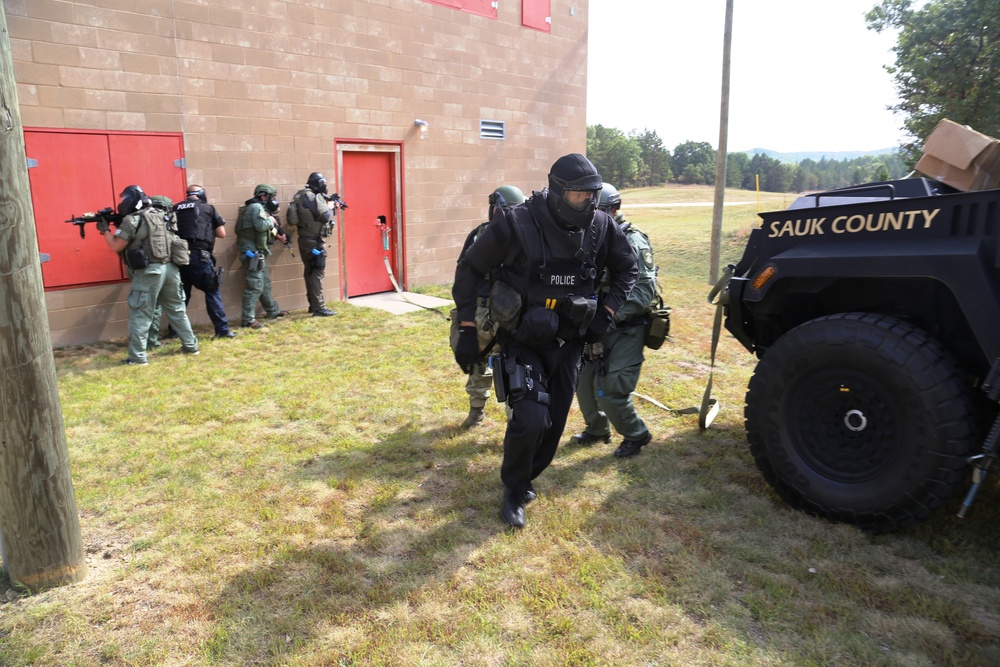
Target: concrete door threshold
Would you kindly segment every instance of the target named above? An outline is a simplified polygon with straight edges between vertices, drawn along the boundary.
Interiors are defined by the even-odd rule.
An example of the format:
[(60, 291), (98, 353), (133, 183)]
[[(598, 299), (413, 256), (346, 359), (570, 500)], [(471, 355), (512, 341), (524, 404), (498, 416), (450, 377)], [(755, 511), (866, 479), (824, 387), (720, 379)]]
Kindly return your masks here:
[(403, 314), (423, 310), (427, 308), (437, 309), (446, 306), (453, 307), (453, 301), (428, 295), (407, 292), (399, 293), (393, 291), (381, 293), (349, 298), (347, 302), (353, 305), (365, 307), (377, 308), (395, 314)]

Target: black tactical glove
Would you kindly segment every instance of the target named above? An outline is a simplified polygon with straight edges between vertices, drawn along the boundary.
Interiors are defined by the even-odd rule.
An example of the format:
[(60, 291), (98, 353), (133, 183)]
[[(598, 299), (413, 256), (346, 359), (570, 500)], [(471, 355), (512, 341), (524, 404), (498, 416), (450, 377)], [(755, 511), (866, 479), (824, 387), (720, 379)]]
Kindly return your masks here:
[(456, 361), (462, 370), (467, 374), (471, 373), (472, 368), (480, 359), (479, 345), (477, 332), (475, 326), (459, 326), (459, 338), (454, 353)]
[(106, 218), (102, 217), (98, 217), (96, 220), (96, 227), (99, 233), (103, 234), (110, 230), (110, 223)]
[(599, 305), (596, 314), (588, 326), (584, 338), (587, 343), (595, 343), (601, 341), (611, 329), (613, 325), (613, 316), (603, 305)]

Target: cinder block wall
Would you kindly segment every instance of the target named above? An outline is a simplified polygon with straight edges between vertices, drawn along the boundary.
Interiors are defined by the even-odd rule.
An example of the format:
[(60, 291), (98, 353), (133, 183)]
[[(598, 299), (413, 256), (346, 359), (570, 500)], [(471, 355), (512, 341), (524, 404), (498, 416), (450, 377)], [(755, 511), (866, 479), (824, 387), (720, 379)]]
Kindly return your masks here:
[[(189, 181), (204, 184), (210, 200), (230, 223), (258, 181), (276, 184), (283, 203), (303, 185), (310, 171), (323, 171), (333, 183), (336, 157), (333, 140), (386, 141), (402, 144), (407, 286), (452, 282), (456, 256), (469, 229), (486, 216), (487, 196), (498, 184), (513, 183), (527, 192), (544, 187), (548, 166), (563, 153), (586, 151), (587, 1), (553, 0), (550, 34), (521, 26), (521, 2), (500, 0), (497, 20), (418, 0), (101, 0), (87, 3), (62, 0), (2, 0), (11, 40), (21, 119), (24, 127), (182, 132)], [(127, 335), (127, 284), (47, 292), (53, 343), (58, 346)], [(275, 294), (284, 308), (304, 308), (306, 304), (300, 261), (279, 250), (272, 272)], [(234, 269), (223, 289), (229, 317), (239, 312), (242, 278), (230, 237), (216, 247), (223, 265)], [(506, 121), (506, 140), (479, 139), (479, 119)], [(326, 292), (329, 300), (340, 298), (337, 261), (328, 264)], [(196, 324), (209, 322), (196, 292), (190, 313)], [(412, 123), (417, 118), (429, 121), (429, 137), (421, 141)]]

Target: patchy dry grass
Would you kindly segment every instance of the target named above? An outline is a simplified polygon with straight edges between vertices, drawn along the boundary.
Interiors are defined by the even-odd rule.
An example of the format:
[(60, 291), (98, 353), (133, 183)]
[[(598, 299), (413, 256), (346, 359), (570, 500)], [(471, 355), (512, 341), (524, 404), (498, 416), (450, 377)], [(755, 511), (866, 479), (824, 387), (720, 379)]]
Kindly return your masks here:
[[(497, 517), (504, 410), (491, 402), (484, 425), (468, 433), (457, 429), (468, 407), (462, 377), (451, 359), (444, 318), (428, 311), (398, 316), (342, 304), (336, 318), (295, 317), (230, 341), (205, 340), (199, 357), (182, 356), (175, 342), (152, 354), (149, 367), (120, 368), (121, 346), (105, 344), (55, 352), (89, 574), (81, 583), (27, 596), (0, 581), (0, 665), (579, 665), (872, 665), (899, 666), (1000, 664), (998, 485), (991, 479), (966, 521), (953, 518), (960, 497), (926, 523), (895, 535), (873, 536), (788, 509), (761, 480), (746, 449), (742, 426), (742, 395), (755, 360), (728, 336), (720, 346), (714, 384), (723, 409), (713, 427), (701, 433), (695, 417), (674, 415), (639, 401), (655, 439), (637, 458), (619, 462), (610, 455), (616, 444), (561, 449), (552, 467), (535, 482), (540, 498), (528, 507), (528, 528), (509, 533)], [(711, 188), (625, 191), (625, 212), (653, 241), (668, 303), (674, 308), (673, 342), (649, 354), (638, 391), (675, 408), (698, 404), (707, 379), (712, 309), (706, 302), (711, 208), (627, 208), (632, 202), (711, 201)], [(728, 207), (722, 263), (736, 260), (756, 207)], [(422, 290), (447, 297), (449, 285)], [(583, 426), (574, 407), (568, 429)]]

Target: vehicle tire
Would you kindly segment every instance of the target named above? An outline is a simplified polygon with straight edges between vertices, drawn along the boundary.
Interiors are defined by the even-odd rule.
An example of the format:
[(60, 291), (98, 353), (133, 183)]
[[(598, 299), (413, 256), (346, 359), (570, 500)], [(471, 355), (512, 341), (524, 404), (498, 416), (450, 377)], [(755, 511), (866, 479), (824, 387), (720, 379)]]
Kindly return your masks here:
[(865, 313), (846, 313), (811, 320), (788, 332), (763, 354), (749, 383), (744, 416), (750, 449), (765, 480), (793, 506), (823, 517), (852, 524), (876, 532), (894, 531), (924, 519), (939, 507), (965, 477), (966, 457), (974, 443), (975, 409), (970, 384), (941, 345), (922, 330), (897, 318)]

